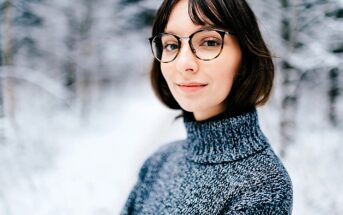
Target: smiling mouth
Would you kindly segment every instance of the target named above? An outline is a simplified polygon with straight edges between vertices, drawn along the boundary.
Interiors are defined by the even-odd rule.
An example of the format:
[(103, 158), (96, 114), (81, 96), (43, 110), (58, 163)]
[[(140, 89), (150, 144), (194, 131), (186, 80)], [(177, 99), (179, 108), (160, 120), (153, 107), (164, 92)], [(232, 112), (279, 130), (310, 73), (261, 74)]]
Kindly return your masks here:
[(176, 84), (180, 87), (203, 87), (208, 85), (209, 84), (195, 83), (190, 83), (188, 84)]
[(209, 84), (200, 84), (196, 83), (198, 84), (177, 84), (178, 87), (184, 92), (195, 92), (200, 90), (207, 86)]
[(189, 88), (194, 87), (203, 87), (208, 85), (206, 84), (200, 84), (198, 85), (177, 85), (180, 87), (191, 87)]

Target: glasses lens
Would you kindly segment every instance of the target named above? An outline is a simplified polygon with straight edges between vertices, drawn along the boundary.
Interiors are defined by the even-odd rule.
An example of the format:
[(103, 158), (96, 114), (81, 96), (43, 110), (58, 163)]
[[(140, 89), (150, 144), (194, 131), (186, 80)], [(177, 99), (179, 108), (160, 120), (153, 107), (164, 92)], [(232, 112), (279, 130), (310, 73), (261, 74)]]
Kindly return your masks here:
[(179, 48), (179, 43), (176, 37), (170, 34), (162, 34), (155, 36), (151, 43), (152, 47), (153, 55), (154, 53), (155, 58), (164, 63), (169, 62), (175, 59), (176, 55), (178, 54)]
[(216, 31), (201, 31), (193, 35), (192, 41), (192, 45), (195, 51), (196, 56), (201, 59), (204, 60), (210, 60), (216, 58), (220, 53), (222, 49), (223, 45), (223, 37)]

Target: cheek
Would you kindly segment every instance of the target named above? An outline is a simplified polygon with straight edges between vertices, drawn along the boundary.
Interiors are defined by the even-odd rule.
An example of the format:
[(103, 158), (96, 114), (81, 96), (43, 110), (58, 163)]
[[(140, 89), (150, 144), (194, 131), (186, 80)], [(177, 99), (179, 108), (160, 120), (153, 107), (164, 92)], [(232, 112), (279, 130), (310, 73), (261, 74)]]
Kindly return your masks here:
[(215, 93), (220, 97), (226, 98), (230, 92), (234, 81), (236, 76), (240, 69), (241, 65), (241, 57), (239, 53), (237, 54), (239, 55), (223, 55), (223, 58), (218, 59), (219, 61), (213, 63), (209, 68), (211, 69), (212, 73), (211, 75), (213, 79), (212, 78), (213, 84), (213, 93)]
[(162, 75), (164, 78), (171, 93), (176, 100), (177, 94), (175, 90), (175, 84), (174, 86), (175, 80), (175, 71), (171, 68), (170, 64), (165, 65), (164, 63), (163, 67), (161, 64), (161, 71)]
[(226, 67), (223, 71), (222, 77), (227, 77), (230, 81), (231, 85), (232, 84), (236, 76), (239, 72), (241, 68), (241, 65), (242, 57), (240, 49), (237, 48), (235, 51), (229, 52), (225, 55), (222, 57), (224, 57), (228, 60), (223, 60), (222, 65), (225, 65), (225, 61), (230, 63), (226, 63), (227, 66)]
[(226, 70), (227, 71), (219, 72), (215, 78), (213, 87), (212, 91), (213, 90), (212, 94), (217, 96), (215, 97), (217, 98), (221, 98), (222, 100), (226, 98), (229, 94), (233, 83), (234, 76), (234, 72), (229, 72)]
[(171, 91), (170, 87), (171, 89), (171, 83), (173, 83), (172, 78), (172, 74), (168, 69), (164, 68), (161, 67), (161, 69), (162, 75), (165, 81), (166, 81), (169, 88)]
[(168, 84), (169, 86), (169, 84), (172, 80), (172, 72), (170, 66), (165, 64), (161, 64), (161, 71), (164, 78)]
[(225, 67), (225, 69), (220, 71), (227, 71), (228, 74), (225, 74), (230, 76), (235, 77), (239, 70), (240, 70), (242, 58), (242, 52), (238, 44), (235, 40), (231, 40), (227, 43), (227, 47), (223, 49), (223, 50), (218, 60), (221, 61), (216, 64), (219, 65), (223, 68)]
[(221, 85), (227, 86), (227, 88), (231, 88), (231, 86), (236, 76), (240, 69), (240, 59), (232, 59), (232, 57), (230, 63), (228, 63), (228, 60), (225, 60), (218, 62), (210, 67), (210, 71), (213, 71), (211, 75), (213, 78), (215, 83), (217, 83)]

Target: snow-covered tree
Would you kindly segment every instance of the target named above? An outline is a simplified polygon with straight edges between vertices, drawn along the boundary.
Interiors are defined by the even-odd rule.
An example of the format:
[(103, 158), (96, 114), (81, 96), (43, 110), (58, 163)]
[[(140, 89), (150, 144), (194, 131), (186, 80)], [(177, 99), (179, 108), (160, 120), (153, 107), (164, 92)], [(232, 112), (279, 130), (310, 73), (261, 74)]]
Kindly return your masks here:
[[(342, 2), (337, 0), (333, 1), (323, 0), (311, 0), (307, 1), (295, 0), (282, 0), (278, 1), (266, 1), (260, 2), (250, 1), (255, 10), (262, 25), (263, 32), (272, 49), (273, 54), (277, 56), (276, 60), (278, 71), (277, 70), (276, 99), (280, 109), (280, 120), (281, 154), (286, 154), (287, 146), (295, 141), (297, 127), (296, 122), (296, 114), (303, 90), (315, 84), (322, 88), (328, 91), (328, 99), (323, 100), (329, 105), (328, 117), (333, 124), (337, 124), (338, 114), (336, 111), (336, 103), (342, 87), (339, 79), (342, 68), (342, 51), (343, 37), (339, 36), (343, 34), (342, 7)], [(324, 88), (328, 85), (328, 90)], [(325, 85), (322, 83), (330, 83)]]

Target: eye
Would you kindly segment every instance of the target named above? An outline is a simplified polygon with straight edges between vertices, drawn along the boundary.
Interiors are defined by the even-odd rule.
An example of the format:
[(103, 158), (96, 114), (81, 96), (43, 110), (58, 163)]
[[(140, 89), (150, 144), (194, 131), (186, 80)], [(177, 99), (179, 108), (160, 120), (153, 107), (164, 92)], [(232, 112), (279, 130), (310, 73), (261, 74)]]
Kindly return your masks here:
[(201, 46), (214, 47), (219, 46), (223, 43), (220, 42), (222, 41), (215, 38), (206, 38), (206, 40), (205, 38), (201, 44)]
[(174, 43), (166, 43), (165, 45), (164, 43), (163, 49), (167, 50), (168, 51), (173, 51), (177, 49), (178, 49), (178, 44)]

